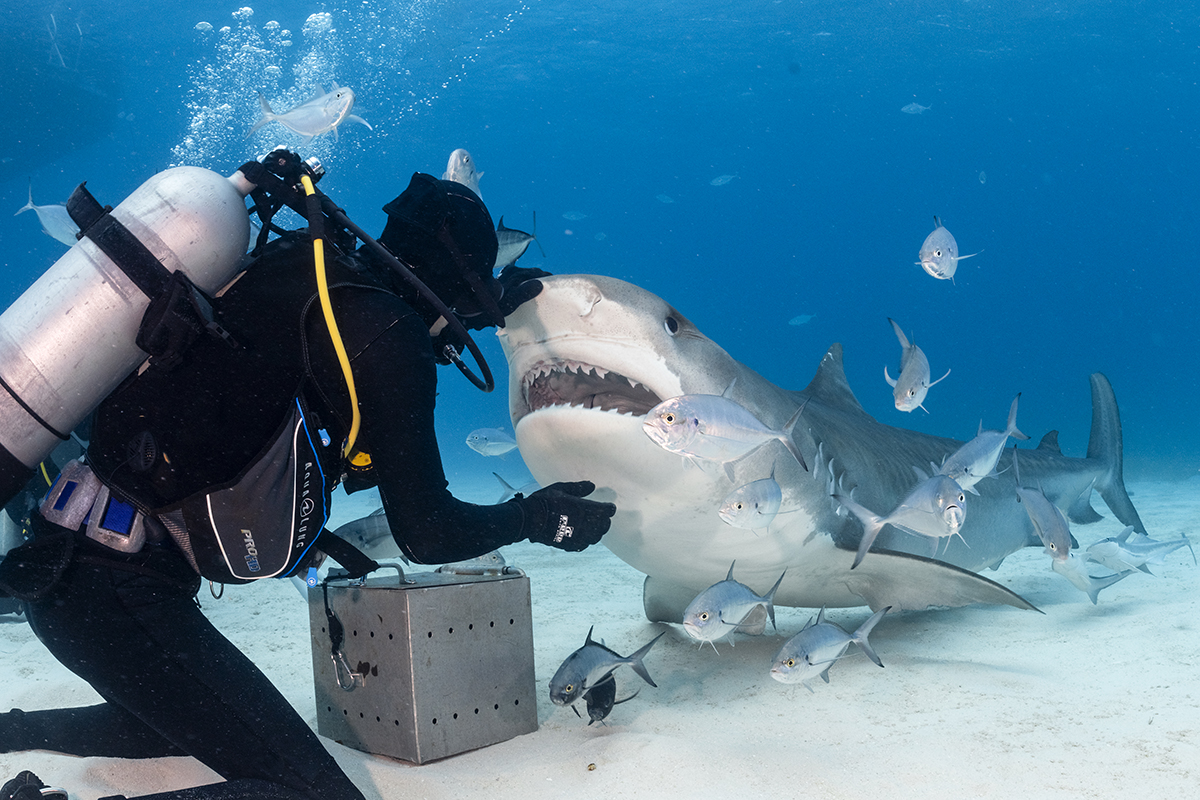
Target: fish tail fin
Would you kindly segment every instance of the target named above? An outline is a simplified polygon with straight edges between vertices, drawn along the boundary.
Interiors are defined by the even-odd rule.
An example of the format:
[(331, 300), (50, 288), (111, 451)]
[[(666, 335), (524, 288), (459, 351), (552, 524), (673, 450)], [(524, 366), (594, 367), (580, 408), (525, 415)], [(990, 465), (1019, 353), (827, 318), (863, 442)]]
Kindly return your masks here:
[(860, 564), (876, 538), (885, 525), (882, 518), (877, 516), (847, 496), (834, 494), (833, 498), (844, 506), (860, 520), (864, 527), (864, 532), (851, 568), (855, 568)]
[(533, 210), (532, 214), (533, 218), (533, 224), (531, 236), (533, 240), (538, 246), (543, 258), (547, 257), (546, 256), (544, 249), (536, 235), (536, 210)]
[(776, 593), (787, 571), (785, 567), (784, 571), (780, 576), (772, 587), (765, 596), (767, 613), (771, 621), (773, 628), (777, 631), (773, 601)]
[(1016, 423), (1018, 404), (1021, 393), (1018, 394), (1012, 402), (1007, 422), (1006, 431), (1007, 435), (1018, 440), (1028, 440), (1030, 437), (1021, 432), (1017, 427)]
[(893, 606), (887, 606), (876, 612), (867, 620), (852, 634), (851, 638), (874, 663), (880, 667), (884, 666), (868, 640), (868, 636), (877, 624)]
[(1087, 593), (1093, 605), (1098, 605), (1098, 595), (1100, 591), (1122, 580), (1137, 570), (1127, 570), (1119, 573), (1114, 573), (1108, 576), (1101, 578), (1092, 577), (1089, 583), (1089, 587)]
[(1090, 375), (1092, 399), (1092, 421), (1087, 452), (1087, 459), (1100, 461), (1106, 469), (1096, 483), (1096, 488), (1114, 515), (1125, 525), (1132, 525), (1139, 533), (1145, 533), (1146, 529), (1130, 499), (1123, 482), (1123, 455), (1122, 432), (1118, 405), (1110, 382), (1101, 372)]
[(653, 687), (657, 688), (657, 684), (651, 678), (643, 662), (645, 656), (653, 646), (665, 633), (664, 631), (628, 657), (631, 668), (645, 681)]
[(266, 97), (260, 92), (258, 96), (263, 117), (256, 122), (248, 132), (245, 138), (249, 138), (252, 135), (260, 128), (277, 117)]
[(896, 334), (902, 348), (907, 349), (910, 345), (910, 343), (899, 324), (890, 318), (888, 318), (888, 321), (892, 326)]
[(801, 416), (808, 402), (807, 398), (795, 412), (784, 427), (779, 439), (789, 451), (805, 471), (810, 471), (807, 464), (794, 440), (793, 431)]
[(35, 207), (32, 196), (32, 182), (30, 179), (28, 194), (28, 202), (18, 210), (14, 215), (15, 216), (27, 210), (35, 210)]

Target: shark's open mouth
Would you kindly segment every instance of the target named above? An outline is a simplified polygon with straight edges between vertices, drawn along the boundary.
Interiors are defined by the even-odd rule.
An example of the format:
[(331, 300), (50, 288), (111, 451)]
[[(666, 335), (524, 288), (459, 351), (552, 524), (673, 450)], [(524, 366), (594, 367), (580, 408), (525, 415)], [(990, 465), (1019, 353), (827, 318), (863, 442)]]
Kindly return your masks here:
[(642, 415), (661, 402), (661, 398), (642, 384), (611, 370), (577, 361), (554, 360), (537, 362), (526, 374), (523, 380), (523, 398), (526, 404), (526, 413), (556, 405), (579, 406), (584, 408), (638, 415)]

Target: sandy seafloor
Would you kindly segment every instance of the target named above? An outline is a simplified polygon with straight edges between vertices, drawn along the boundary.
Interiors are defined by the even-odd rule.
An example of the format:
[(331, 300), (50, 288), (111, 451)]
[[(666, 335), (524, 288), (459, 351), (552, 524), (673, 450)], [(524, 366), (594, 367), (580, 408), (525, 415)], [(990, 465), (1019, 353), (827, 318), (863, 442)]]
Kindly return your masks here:
[[(767, 675), (771, 656), (810, 617), (810, 609), (778, 609), (779, 633), (700, 649), (677, 627), (647, 623), (641, 609), (641, 575), (600, 546), (574, 555), (527, 543), (504, 549), (509, 562), (526, 570), (532, 584), (539, 731), (420, 767), (325, 742), (369, 798), (650, 798), (673, 797), (955, 798), (1130, 797), (1200, 797), (1200, 573), (1186, 549), (1173, 553), (1152, 577), (1137, 573), (1101, 593), (1098, 607), (1049, 568), (1048, 557), (1033, 547), (1008, 558), (992, 576), (1039, 606), (1045, 615), (1001, 606), (903, 613), (883, 620), (870, 638), (886, 669), (855, 653), (831, 668), (829, 684), (782, 686)], [(307, 608), (289, 581), (265, 581), (261, 586), (231, 587), (219, 601), (200, 590), (204, 608), (216, 624), (248, 653), (315, 727), (315, 712)], [(615, 708), (606, 724), (589, 726), (568, 709), (552, 706), (546, 688), (552, 674), (593, 625), (610, 646), (625, 654), (667, 629), (645, 661), (658, 686)], [(2, 778), (28, 768), (82, 800), (120, 792), (131, 796), (216, 781), (218, 776), (187, 757), (131, 761), (30, 752), (0, 755)], [(0, 655), (7, 666), (0, 690), (0, 709), (95, 703), (92, 689), (55, 662), (23, 623), (0, 622)], [(1152, 536), (1163, 540), (1194, 532), (1200, 515), (1200, 478), (1180, 483), (1130, 483), (1134, 501)], [(1120, 532), (1122, 526), (1107, 514), (1104, 521), (1073, 529), (1082, 546)], [(372, 499), (359, 495), (335, 505), (334, 526), (372, 509)], [(866, 608), (831, 610), (829, 618), (851, 629), (867, 617)], [(642, 683), (625, 667), (617, 675), (621, 698)], [(492, 502), (458, 486), (463, 499)], [(479, 485), (476, 494), (494, 495), (492, 486)]]

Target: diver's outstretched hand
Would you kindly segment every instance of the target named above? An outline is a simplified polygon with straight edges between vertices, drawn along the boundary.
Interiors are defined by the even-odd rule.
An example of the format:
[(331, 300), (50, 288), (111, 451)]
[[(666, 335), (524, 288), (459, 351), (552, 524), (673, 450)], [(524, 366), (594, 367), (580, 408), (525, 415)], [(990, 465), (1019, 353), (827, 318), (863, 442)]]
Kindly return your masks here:
[(530, 540), (571, 552), (578, 552), (598, 542), (610, 527), (610, 521), (616, 510), (615, 504), (583, 499), (595, 490), (595, 484), (589, 481), (559, 482), (538, 490), (525, 498), (516, 499), (525, 516), (522, 534)]

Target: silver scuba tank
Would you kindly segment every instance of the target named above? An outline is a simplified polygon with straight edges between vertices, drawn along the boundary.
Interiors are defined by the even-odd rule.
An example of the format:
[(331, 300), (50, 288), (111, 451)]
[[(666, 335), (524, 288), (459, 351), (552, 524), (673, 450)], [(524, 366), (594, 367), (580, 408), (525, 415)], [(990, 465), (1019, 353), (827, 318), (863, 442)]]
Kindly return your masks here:
[[(150, 298), (88, 237), (77, 243), (0, 316), (0, 471), (8, 473), (36, 466), (131, 372), (149, 356), (134, 343)], [(254, 188), (239, 171), (228, 178), (198, 167), (176, 167), (153, 176), (110, 212), (169, 272), (182, 271), (201, 290), (211, 295), (233, 277), (249, 244), (250, 226), (244, 198)], [(0, 490), (16, 482), (18, 475), (0, 475)], [(29, 475), (22, 470), (21, 484)]]

